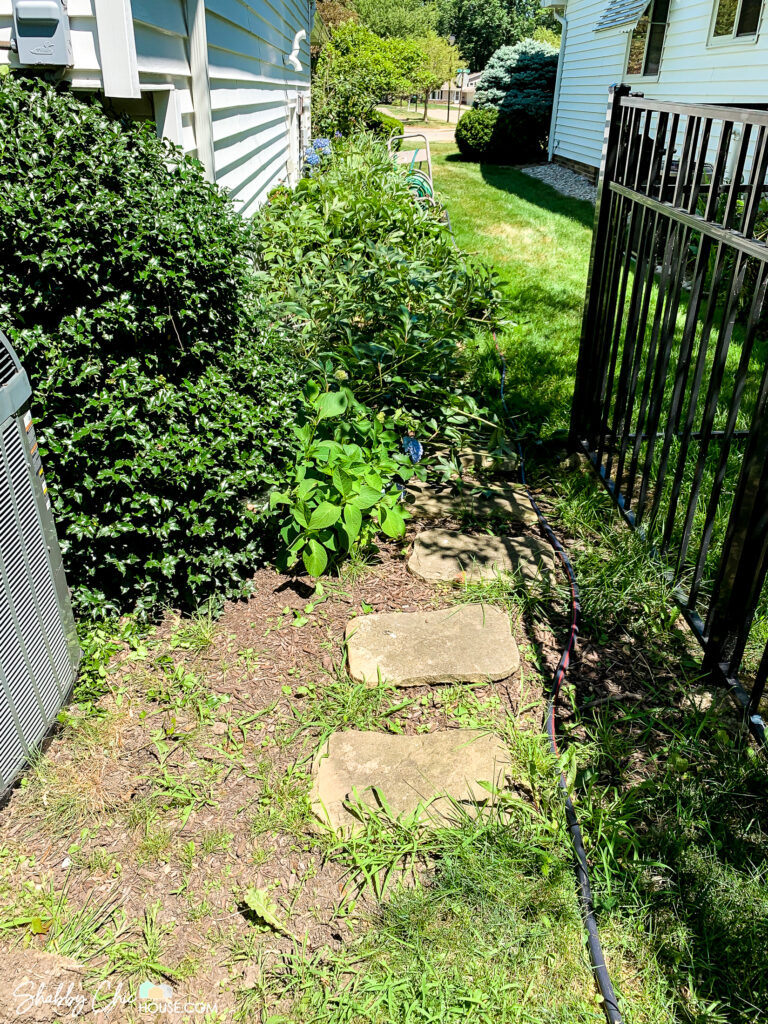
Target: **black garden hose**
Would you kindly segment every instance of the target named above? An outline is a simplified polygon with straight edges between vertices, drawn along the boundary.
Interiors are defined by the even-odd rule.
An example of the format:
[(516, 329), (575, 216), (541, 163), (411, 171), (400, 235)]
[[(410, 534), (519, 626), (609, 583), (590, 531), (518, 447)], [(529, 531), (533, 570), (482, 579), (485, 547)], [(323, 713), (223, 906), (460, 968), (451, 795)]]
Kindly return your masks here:
[[(622, 1024), (623, 1019), (619, 1009), (616, 994), (606, 965), (595, 916), (587, 859), (577, 815), (569, 793), (566, 779), (562, 771), (558, 780), (564, 798), (567, 826), (575, 853), (580, 905), (595, 979), (603, 999), (603, 1007), (609, 1024)], [(557, 757), (559, 753), (555, 725), (555, 708), (578, 637), (581, 611), (578, 585), (572, 565), (567, 553), (542, 512), (527, 485), (522, 445), (518, 442), (520, 481), (540, 524), (542, 531), (562, 563), (568, 578), (571, 597), (571, 620), (568, 638), (552, 678), (546, 712), (546, 729), (551, 752)], [(504, 410), (509, 419), (504, 391), (506, 375), (506, 362), (494, 334), (493, 338), (501, 364), (501, 397)]]

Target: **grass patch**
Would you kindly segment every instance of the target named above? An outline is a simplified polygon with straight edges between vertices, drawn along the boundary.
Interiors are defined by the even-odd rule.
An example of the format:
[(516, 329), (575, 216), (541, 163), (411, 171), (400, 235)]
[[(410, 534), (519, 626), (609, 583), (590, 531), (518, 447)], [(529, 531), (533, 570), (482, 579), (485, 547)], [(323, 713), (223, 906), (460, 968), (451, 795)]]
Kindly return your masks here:
[[(499, 333), (499, 343), (507, 359), (506, 400), (512, 415), (519, 415), (524, 424), (533, 423), (544, 437), (568, 426), (587, 275), (594, 210), (590, 203), (564, 197), (548, 186), (514, 169), (462, 161), (453, 144), (436, 144), (432, 147), (435, 183), (448, 208), (458, 246), (483, 256), (500, 274), (502, 291), (513, 325)], [(499, 378), (498, 359), (492, 344), (484, 344), (478, 354), (474, 385), (480, 390), (497, 394)]]
[[(413, 819), (393, 819), (382, 812), (362, 814), (363, 828), (356, 836), (339, 842), (330, 855), (345, 864), (356, 883), (385, 899), (362, 935), (338, 953), (321, 952), (311, 957), (297, 953), (265, 968), (258, 1002), (269, 1007), (279, 1002), (286, 1022), (312, 1021), (345, 1024), (366, 1020), (375, 1024), (530, 1022), (598, 1022), (603, 1019), (582, 944), (581, 924), (574, 892), (570, 850), (556, 790), (555, 764), (540, 735), (516, 731), (512, 749), (515, 777), (534, 794), (531, 803), (512, 796), (474, 814), (457, 807), (452, 824), (429, 828)], [(637, 1022), (670, 1020), (656, 1004), (645, 1007), (648, 990), (626, 998)], [(649, 947), (635, 939), (635, 953), (644, 956), (647, 976), (657, 970), (648, 964)]]

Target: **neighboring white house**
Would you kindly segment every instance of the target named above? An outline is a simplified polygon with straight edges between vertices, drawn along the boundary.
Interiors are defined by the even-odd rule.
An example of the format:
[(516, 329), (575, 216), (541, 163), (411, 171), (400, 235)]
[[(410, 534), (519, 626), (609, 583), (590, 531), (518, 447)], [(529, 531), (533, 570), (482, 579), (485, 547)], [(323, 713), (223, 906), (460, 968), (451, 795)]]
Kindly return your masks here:
[[(277, 183), (295, 183), (301, 169), (302, 150), (309, 137), (310, 62), (309, 41), (314, 4), (308, 0), (68, 0), (0, 0), (0, 61), (17, 67), (23, 54), (40, 53), (40, 59), (79, 90), (103, 93), (112, 109), (156, 122), (158, 131), (200, 159), (209, 178), (227, 188), (243, 213), (253, 211)], [(50, 57), (59, 36), (64, 39), (71, 58)], [(38, 30), (44, 41), (33, 47)], [(58, 11), (63, 24), (53, 25)]]
[(439, 89), (432, 92), (430, 96), (431, 101), (446, 103), (450, 102), (458, 104), (460, 97), (462, 106), (471, 107), (474, 100), (477, 84), (482, 72), (476, 72), (462, 75), (462, 85), (460, 90), (459, 84), (455, 78), (449, 82), (445, 82)]
[(563, 28), (550, 138), (550, 159), (592, 174), (599, 167), (609, 86), (622, 81), (648, 97), (669, 101), (753, 105), (768, 105), (768, 23), (764, 0), (647, 0), (541, 0), (562, 20)]

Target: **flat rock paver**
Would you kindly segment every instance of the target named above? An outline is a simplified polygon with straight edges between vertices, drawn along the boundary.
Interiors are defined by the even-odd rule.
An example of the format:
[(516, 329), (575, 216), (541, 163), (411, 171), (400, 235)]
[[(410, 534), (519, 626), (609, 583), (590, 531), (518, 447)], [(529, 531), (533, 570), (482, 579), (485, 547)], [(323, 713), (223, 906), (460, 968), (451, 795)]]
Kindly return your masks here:
[(481, 781), (499, 790), (507, 784), (510, 756), (499, 738), (477, 730), (447, 730), (421, 735), (403, 735), (363, 731), (336, 732), (331, 736), (313, 762), (312, 809), (319, 819), (337, 830), (354, 831), (358, 821), (344, 806), (347, 801), (376, 809), (385, 805), (394, 817), (418, 812), (422, 820), (444, 823), (456, 809), (452, 801), (465, 802), (469, 807), (488, 802), (492, 797)]
[(471, 535), (455, 531), (435, 529), (421, 532), (415, 539), (413, 551), (408, 562), (408, 569), (416, 576), (427, 581), (438, 581), (460, 583), (492, 580), (503, 572), (520, 572), (526, 580), (554, 574), (554, 561), (551, 547), (538, 537), (502, 537), (480, 534)]
[(355, 680), (375, 684), (379, 678), (397, 686), (461, 682), (484, 682), (506, 678), (517, 671), (520, 661), (519, 650), (512, 634), (508, 615), (501, 609), (489, 605), (473, 604), (433, 611), (410, 613), (389, 613), (358, 616), (348, 623), (346, 633), (350, 676)]
[(408, 509), (417, 517), (430, 518), (460, 518), (466, 515), (482, 518), (500, 516), (519, 524), (535, 526), (538, 520), (523, 489), (518, 487), (491, 490), (484, 493), (456, 493), (449, 487), (434, 486), (413, 480), (408, 489), (406, 499)]

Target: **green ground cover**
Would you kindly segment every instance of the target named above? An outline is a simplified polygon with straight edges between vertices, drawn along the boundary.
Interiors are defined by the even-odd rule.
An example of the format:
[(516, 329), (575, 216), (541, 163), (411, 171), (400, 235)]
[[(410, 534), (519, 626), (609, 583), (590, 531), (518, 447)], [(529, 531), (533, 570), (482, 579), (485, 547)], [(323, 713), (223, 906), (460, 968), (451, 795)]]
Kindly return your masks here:
[[(680, 623), (661, 572), (619, 520), (591, 472), (565, 471), (557, 462), (533, 455), (530, 466), (536, 484), (555, 497), (549, 510), (562, 535), (573, 539), (572, 555), (583, 596), (582, 663), (573, 676), (574, 715), (565, 729), (579, 749), (575, 789), (588, 843), (602, 936), (619, 990), (628, 997), (621, 966), (634, 959), (643, 1012), (650, 1019), (709, 1022), (764, 1020), (764, 983), (758, 950), (763, 941), (768, 904), (764, 882), (768, 865), (768, 837), (760, 820), (768, 793), (768, 773), (743, 738), (734, 714), (698, 679), (700, 659)], [(488, 258), (502, 276), (502, 292), (515, 322), (499, 335), (508, 365), (508, 403), (520, 422), (546, 438), (567, 427), (588, 261), (592, 207), (560, 196), (513, 169), (459, 162), (453, 146), (434, 147), (436, 185), (445, 197), (458, 243)], [(478, 373), (490, 388), (499, 386), (494, 352), (481, 340)], [(639, 1020), (636, 1007), (624, 1003), (627, 1020)], [(738, 358), (740, 341), (737, 334), (731, 359)]]

